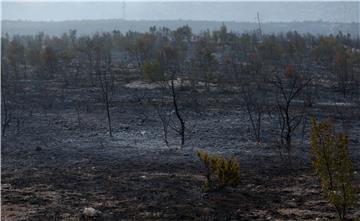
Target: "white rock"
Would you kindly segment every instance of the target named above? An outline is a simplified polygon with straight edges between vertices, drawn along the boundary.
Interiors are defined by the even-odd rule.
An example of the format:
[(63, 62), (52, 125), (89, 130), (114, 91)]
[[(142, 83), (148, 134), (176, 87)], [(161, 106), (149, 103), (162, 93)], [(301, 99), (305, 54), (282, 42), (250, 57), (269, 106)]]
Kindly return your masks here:
[(2, 189), (11, 189), (12, 188), (11, 184), (5, 183), (6, 184), (2, 184), (1, 188), (2, 186)]
[(93, 217), (95, 216), (100, 212), (95, 209), (91, 207), (86, 207), (88, 208), (84, 208), (83, 215), (86, 217)]

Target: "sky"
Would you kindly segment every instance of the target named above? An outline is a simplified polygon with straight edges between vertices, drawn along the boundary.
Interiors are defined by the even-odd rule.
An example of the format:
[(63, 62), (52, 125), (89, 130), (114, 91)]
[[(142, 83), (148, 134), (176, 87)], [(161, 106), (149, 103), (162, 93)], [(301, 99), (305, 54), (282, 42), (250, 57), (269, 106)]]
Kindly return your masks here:
[(32, 2), (22, 0), (18, 1), (2, 1), (2, 20), (16, 20), (49, 21), (80, 20), (87, 19), (95, 20), (98, 19), (113, 19), (142, 20), (175, 20), (179, 19), (186, 20), (238, 21), (243, 21), (256, 22), (256, 15), (258, 11), (262, 22), (313, 21), (348, 22), (359, 22), (360, 1), (344, 2), (330, 2), (320, 1), (316, 2), (306, 1), (286, 1), (278, 2), (272, 1), (262, 2), (258, 1), (254, 2), (230, 2), (218, 1), (214, 2), (196, 1), (170, 2), (160, 1), (156, 2), (145, 1), (147, 2), (129, 1), (125, 2), (117, 1), (98, 2), (94, 1), (88, 2), (81, 1), (65, 2), (49, 2), (51, 1)]

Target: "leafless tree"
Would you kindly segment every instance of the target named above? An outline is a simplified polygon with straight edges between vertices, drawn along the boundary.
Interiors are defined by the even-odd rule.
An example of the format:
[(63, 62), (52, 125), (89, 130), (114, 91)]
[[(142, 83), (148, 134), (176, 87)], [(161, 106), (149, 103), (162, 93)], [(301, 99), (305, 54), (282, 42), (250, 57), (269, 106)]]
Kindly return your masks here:
[(2, 136), (6, 136), (5, 135), (7, 129), (10, 125), (11, 120), (12, 116), (11, 115), (11, 111), (9, 110), (9, 106), (7, 97), (4, 92), (3, 90), (1, 94), (2, 102), (2, 112), (1, 110), (2, 116)]
[(101, 35), (97, 33), (93, 37), (94, 42), (95, 58), (95, 63), (94, 67), (100, 92), (101, 93), (102, 101), (105, 107), (109, 133), (110, 137), (113, 136), (111, 116), (111, 109), (110, 111), (112, 99), (114, 92), (115, 81), (112, 68), (113, 62), (112, 64), (112, 59), (111, 50), (112, 46), (109, 34), (103, 34)]
[[(10, 84), (9, 73), (9, 69), (5, 58), (3, 57), (4, 55), (2, 54), (1, 74), (1, 103), (2, 101), (1, 110), (2, 132), (2, 136), (5, 136), (6, 131), (10, 124), (11, 120), (11, 112), (9, 109), (9, 100), (7, 95), (10, 91), (9, 92)], [(4, 46), (0, 49), (4, 50)]]
[(98, 81), (99, 81), (102, 98), (106, 110), (106, 114), (108, 123), (109, 134), (111, 138), (113, 136), (112, 131), (111, 116), (110, 107), (112, 92), (113, 88), (112, 87), (111, 68), (110, 64), (107, 64), (107, 66), (105, 70), (97, 69), (96, 74), (97, 72)]
[(276, 99), (276, 103), (279, 122), (280, 130), (280, 147), (285, 148), (287, 152), (288, 159), (291, 160), (292, 146), (292, 139), (295, 132), (298, 127), (302, 121), (305, 113), (306, 107), (305, 102), (297, 102), (297, 99), (301, 96), (303, 89), (311, 82), (311, 78), (306, 80), (297, 74), (293, 73), (287, 73), (285, 77), (276, 76), (273, 84), (277, 90)]
[(164, 126), (166, 126), (166, 131), (168, 126), (176, 132), (181, 138), (181, 147), (183, 147), (185, 143), (185, 122), (184, 118), (181, 113), (179, 101), (179, 93), (176, 88), (175, 84), (175, 80), (180, 80), (177, 78), (180, 68), (179, 50), (169, 45), (165, 45), (164, 47), (159, 50), (158, 57), (159, 64), (161, 65), (161, 69), (164, 76), (164, 80), (161, 84), (161, 87), (166, 91), (165, 98), (168, 93), (170, 96), (174, 114), (176, 120), (172, 120), (174, 119), (170, 117), (169, 121), (165, 118), (161, 117)]
[(174, 131), (175, 129), (181, 137), (181, 147), (183, 147), (185, 142), (185, 122), (181, 114), (180, 113), (178, 102), (178, 96), (175, 90), (174, 81), (174, 79), (171, 79), (171, 92), (174, 108), (175, 113), (178, 121), (179, 121), (180, 125), (180, 128), (173, 127)]
[(254, 138), (257, 143), (260, 143), (261, 141), (262, 122), (263, 116), (266, 112), (266, 105), (265, 101), (266, 97), (266, 91), (258, 87), (253, 88), (250, 86), (244, 86), (242, 89), (242, 98), (248, 115), (250, 120)]
[(164, 141), (168, 147), (169, 145), (169, 128), (181, 137), (181, 147), (183, 147), (185, 143), (185, 121), (181, 113), (181, 110), (179, 106), (179, 96), (173, 79), (172, 78), (168, 81), (158, 82), (161, 91), (157, 98), (152, 100), (152, 103), (160, 120), (162, 124), (164, 139)]
[(151, 97), (153, 96), (148, 92), (150, 91), (140, 89), (137, 89), (133, 90), (129, 90), (130, 96), (134, 99), (133, 102), (138, 103), (140, 107), (137, 112), (138, 112), (140, 116), (140, 120), (138, 121), (138, 125), (142, 125), (149, 117), (146, 109), (146, 105), (149, 104), (153, 104), (154, 107), (157, 106), (152, 103), (152, 102), (150, 98)]
[(162, 125), (163, 134), (163, 138), (166, 145), (167, 146), (169, 146), (168, 134), (169, 132), (169, 126), (172, 112), (171, 111), (171, 106), (170, 106), (166, 95), (167, 91), (166, 82), (159, 82), (161, 86), (160, 89), (161, 91), (159, 96), (158, 99), (152, 100), (151, 99), (149, 103), (151, 103), (155, 109), (157, 115), (161, 121)]

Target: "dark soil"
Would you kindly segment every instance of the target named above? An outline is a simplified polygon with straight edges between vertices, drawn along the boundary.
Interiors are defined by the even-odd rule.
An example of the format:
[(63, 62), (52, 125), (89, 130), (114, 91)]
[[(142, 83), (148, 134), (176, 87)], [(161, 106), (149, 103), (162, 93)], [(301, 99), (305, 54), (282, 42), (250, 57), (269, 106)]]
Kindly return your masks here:
[[(161, 124), (152, 108), (131, 100), (128, 95), (123, 95), (112, 109), (114, 120), (114, 137), (110, 138), (106, 132), (106, 122), (105, 113), (101, 107), (90, 112), (81, 112), (82, 124), (80, 129), (74, 109), (52, 110), (46, 116), (40, 111), (35, 111), (33, 116), (18, 133), (10, 129), (7, 136), (2, 139), (2, 220), (85, 220), (82, 213), (85, 207), (92, 207), (101, 212), (94, 220), (325, 220), (336, 219), (335, 210), (323, 198), (319, 184), (308, 159), (309, 142), (296, 139), (294, 155), (290, 164), (281, 158), (272, 138), (271, 129), (265, 132), (263, 143), (257, 145), (251, 138), (247, 115), (239, 106), (213, 106), (203, 113), (188, 113), (186, 121), (189, 129), (186, 144), (183, 149), (179, 149), (177, 143), (181, 140), (172, 134), (170, 147), (166, 147), (162, 139)], [(217, 153), (229, 156), (234, 155), (240, 163), (241, 184), (235, 188), (226, 188), (221, 191), (204, 193), (201, 187), (205, 179), (202, 166), (196, 155), (196, 149), (204, 149), (212, 153)], [(360, 172), (360, 163), (359, 138), (360, 124), (358, 118), (350, 117), (350, 151), (354, 164), (355, 171)], [(360, 202), (349, 211), (349, 218), (354, 219), (360, 217)], [(360, 190), (360, 176), (355, 174), (355, 184)], [(271, 123), (265, 122), (265, 127)]]

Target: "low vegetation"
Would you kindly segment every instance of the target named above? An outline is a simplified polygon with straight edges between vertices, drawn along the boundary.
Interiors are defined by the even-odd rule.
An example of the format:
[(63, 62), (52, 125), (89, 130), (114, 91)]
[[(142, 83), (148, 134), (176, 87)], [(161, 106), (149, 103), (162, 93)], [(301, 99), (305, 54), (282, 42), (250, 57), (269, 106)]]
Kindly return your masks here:
[(326, 199), (335, 207), (340, 219), (345, 221), (346, 214), (349, 208), (350, 207), (355, 205), (356, 199), (356, 192), (352, 182), (354, 173), (351, 160), (348, 154), (348, 139), (346, 135), (342, 133), (336, 133), (333, 125), (329, 122), (321, 122), (319, 123), (313, 118), (312, 123), (311, 145), (313, 160), (313, 164), (316, 172), (319, 177), (324, 194)]
[(240, 180), (239, 171), (240, 167), (238, 163), (235, 158), (227, 159), (222, 156), (218, 155), (210, 155), (206, 152), (201, 150), (197, 152), (197, 155), (201, 161), (204, 167), (206, 172), (205, 171), (206, 180), (203, 185), (204, 191), (220, 190), (228, 186), (235, 187), (239, 184)]

